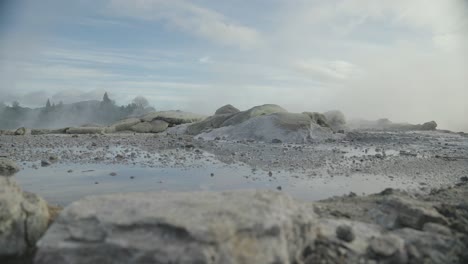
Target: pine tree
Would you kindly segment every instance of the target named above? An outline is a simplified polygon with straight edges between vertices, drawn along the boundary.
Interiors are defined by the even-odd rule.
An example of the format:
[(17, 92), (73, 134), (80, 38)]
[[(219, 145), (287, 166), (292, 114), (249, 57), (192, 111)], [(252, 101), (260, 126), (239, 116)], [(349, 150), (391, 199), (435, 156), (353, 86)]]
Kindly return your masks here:
[(103, 103), (107, 104), (110, 103), (111, 103), (111, 101), (109, 97), (107, 92), (106, 91), (103, 97)]
[(45, 107), (46, 109), (50, 109), (51, 107), (50, 99), (47, 99), (46, 106)]

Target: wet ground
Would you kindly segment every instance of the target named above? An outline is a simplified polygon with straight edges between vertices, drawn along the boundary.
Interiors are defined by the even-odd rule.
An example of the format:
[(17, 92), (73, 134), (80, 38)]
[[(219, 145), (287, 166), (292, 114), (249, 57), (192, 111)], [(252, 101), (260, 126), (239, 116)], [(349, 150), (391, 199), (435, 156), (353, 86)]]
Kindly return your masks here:
[(174, 191), (249, 189), (278, 189), (302, 200), (317, 200), (353, 192), (358, 194), (379, 192), (388, 187), (420, 192), (426, 192), (433, 188), (448, 186), (459, 181), (460, 177), (468, 176), (468, 138), (454, 133), (430, 132), (407, 132), (395, 133), (373, 132), (353, 132), (343, 136), (340, 140), (303, 145), (283, 144), (269, 144), (254, 142), (203, 141), (184, 136), (128, 134), (124, 135), (86, 135), (0, 136), (0, 155), (8, 156), (22, 165), (22, 170), (16, 177), (24, 189), (42, 195), (48, 202), (65, 205), (85, 195), (119, 192), (144, 191)]

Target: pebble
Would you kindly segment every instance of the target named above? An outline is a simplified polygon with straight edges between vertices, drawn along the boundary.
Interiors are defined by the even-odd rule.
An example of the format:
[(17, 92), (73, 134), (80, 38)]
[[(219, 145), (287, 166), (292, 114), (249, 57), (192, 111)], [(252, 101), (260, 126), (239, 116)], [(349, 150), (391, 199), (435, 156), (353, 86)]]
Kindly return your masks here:
[(351, 242), (355, 239), (355, 235), (351, 226), (347, 225), (341, 225), (336, 228), (336, 234), (337, 238), (346, 242)]

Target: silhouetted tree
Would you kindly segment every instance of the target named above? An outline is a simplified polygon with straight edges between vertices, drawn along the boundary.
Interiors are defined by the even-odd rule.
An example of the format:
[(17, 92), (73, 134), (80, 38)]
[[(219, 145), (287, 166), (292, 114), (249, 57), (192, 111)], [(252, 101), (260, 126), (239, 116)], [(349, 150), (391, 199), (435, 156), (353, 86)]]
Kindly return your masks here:
[(45, 105), (46, 110), (50, 109), (51, 107), (50, 99), (47, 99), (46, 106)]
[(103, 97), (103, 101), (101, 101), (105, 104), (111, 104), (112, 102), (109, 97), (107, 92), (105, 92)]
[(141, 108), (143, 109), (149, 106), (149, 102), (148, 101), (145, 97), (141, 96), (139, 96), (135, 97), (132, 101), (132, 103), (136, 105), (138, 107), (136, 108)]
[(13, 101), (12, 104), (12, 108), (15, 109), (19, 109), (20, 107), (20, 103), (17, 101)]

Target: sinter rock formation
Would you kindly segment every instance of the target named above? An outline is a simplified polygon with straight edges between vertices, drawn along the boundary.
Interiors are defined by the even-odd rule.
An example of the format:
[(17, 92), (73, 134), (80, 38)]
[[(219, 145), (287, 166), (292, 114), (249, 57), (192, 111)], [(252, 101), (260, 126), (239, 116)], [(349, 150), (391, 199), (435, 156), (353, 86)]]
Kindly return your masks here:
[(468, 190), (466, 183), (461, 183), (457, 187), (436, 192), (428, 196), (419, 197), (389, 189), (379, 194), (361, 197), (354, 195), (335, 198), (315, 203), (300, 203), (279, 192), (267, 191), (234, 191), (219, 193), (208, 192), (182, 193), (141, 193), (108, 195), (89, 197), (74, 203), (66, 208), (38, 244), (39, 249), (35, 260), (36, 264), (75, 263), (298, 263), (416, 263), (468, 263), (468, 233), (468, 205), (466, 201)]
[(13, 161), (2, 158), (0, 160), (0, 263), (4, 263), (7, 258), (19, 256), (27, 253), (34, 248), (36, 242), (44, 233), (49, 223), (49, 213), (47, 203), (41, 198), (34, 194), (21, 191), (11, 174), (18, 172), (18, 167)]

